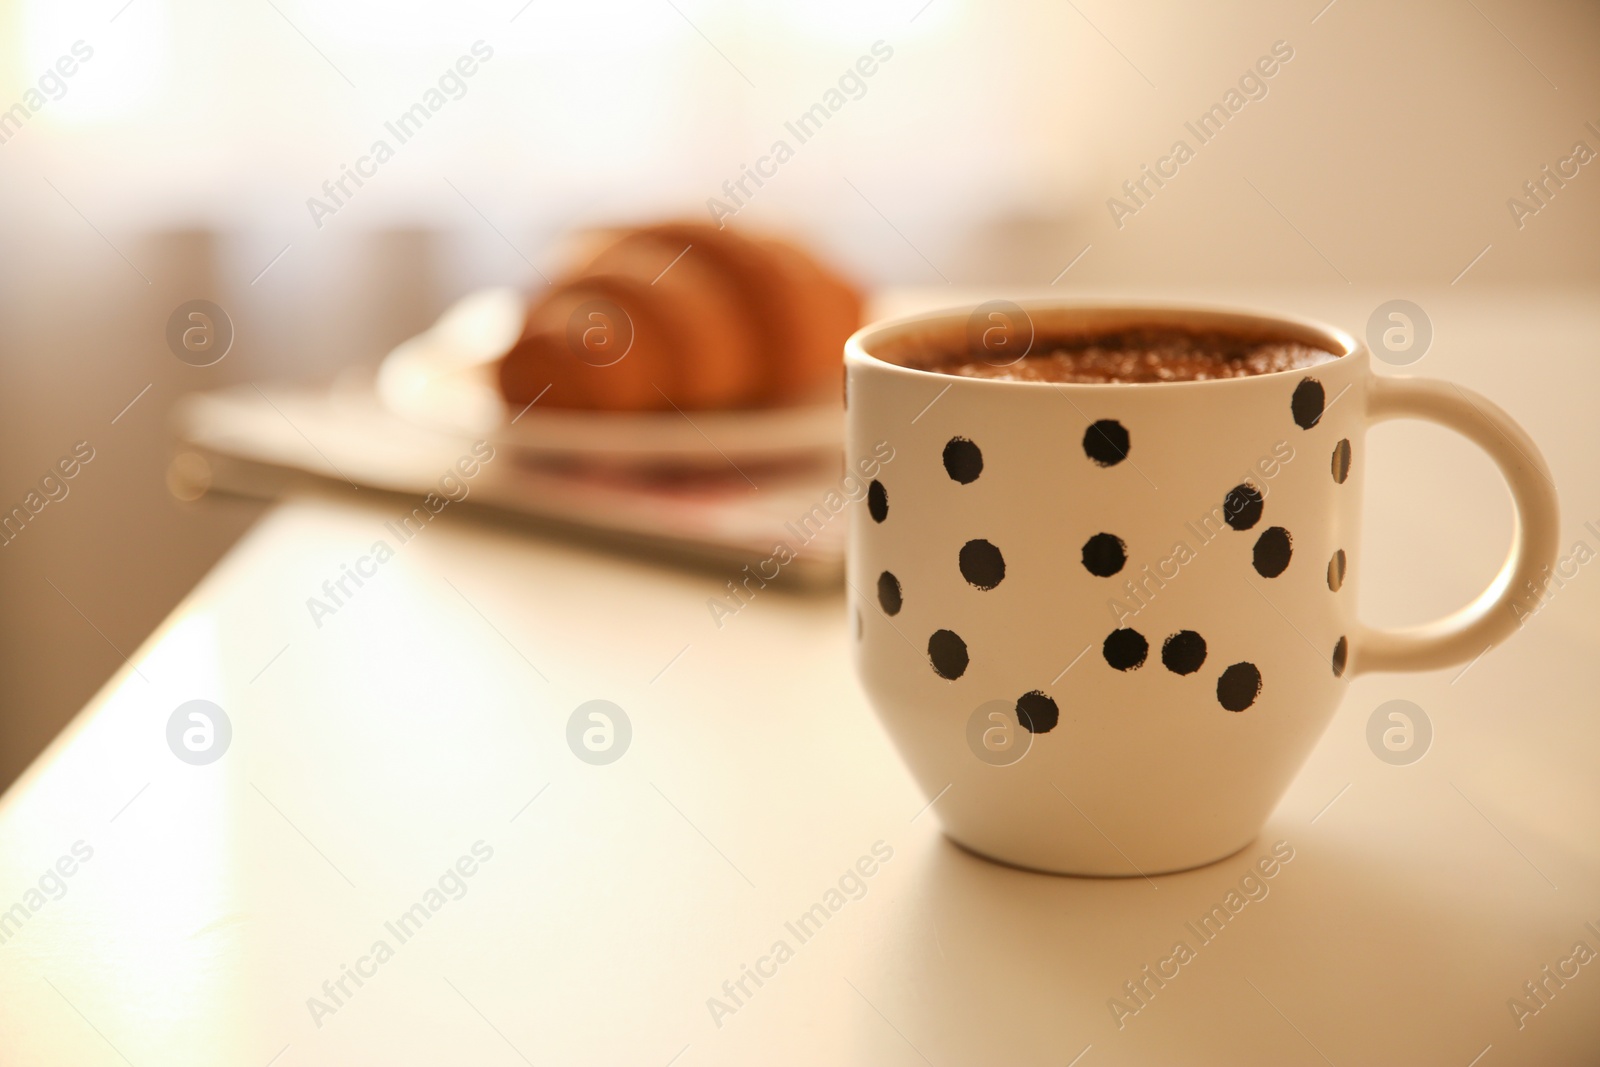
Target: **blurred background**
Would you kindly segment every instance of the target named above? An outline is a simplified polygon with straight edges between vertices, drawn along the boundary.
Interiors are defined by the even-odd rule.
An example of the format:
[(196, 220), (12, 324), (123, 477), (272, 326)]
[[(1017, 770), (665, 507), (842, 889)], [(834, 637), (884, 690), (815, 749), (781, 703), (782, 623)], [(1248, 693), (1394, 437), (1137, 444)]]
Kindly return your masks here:
[[(783, 138), (795, 154), (747, 198), (728, 225), (797, 235), (868, 289), (946, 287), (952, 292), (1180, 293), (1245, 301), (1271, 288), (1400, 296), (1440, 290), (1469, 301), (1497, 291), (1591, 293), (1600, 279), (1600, 168), (1583, 164), (1559, 186), (1542, 171), (1600, 145), (1600, 7), (1587, 3), (1439, 0), (1396, 7), (1366, 0), (1119, 4), (1093, 0), (638, 0), (466, 2), (257, 0), (4, 0), (0, 17), (0, 505), (10, 510), (81, 440), (95, 457), (0, 555), (0, 788), (11, 781), (259, 514), (263, 505), (225, 498), (185, 504), (167, 489), (172, 403), (192, 391), (257, 380), (316, 382), (376, 361), (462, 295), (492, 283), (535, 289), (559, 267), (558, 238), (576, 228), (673, 216), (708, 219), (708, 203)], [(1140, 204), (1122, 188), (1163, 156), (1275, 46), (1282, 61), (1213, 138)], [(173, 358), (163, 334), (173, 308), (198, 297), (228, 309), (237, 339), (221, 364), (196, 369)], [(805, 144), (786, 130), (878, 44), (876, 70)], [(468, 54), (477, 69), (403, 145), (385, 130)], [(326, 190), (383, 138), (398, 147), (336, 202)], [(1545, 180), (1542, 205), (1524, 187)], [(1366, 314), (1338, 324), (1359, 333)]]

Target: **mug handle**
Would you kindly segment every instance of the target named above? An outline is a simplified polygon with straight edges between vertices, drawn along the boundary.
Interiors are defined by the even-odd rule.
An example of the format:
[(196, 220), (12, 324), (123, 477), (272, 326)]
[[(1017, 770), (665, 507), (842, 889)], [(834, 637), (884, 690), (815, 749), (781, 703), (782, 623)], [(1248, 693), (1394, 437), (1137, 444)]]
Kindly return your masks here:
[(1496, 578), (1477, 598), (1452, 614), (1423, 625), (1398, 630), (1376, 629), (1357, 623), (1351, 650), (1351, 674), (1379, 671), (1415, 671), (1437, 669), (1477, 658), (1520, 626), (1512, 603), (1529, 580), (1537, 585), (1542, 571), (1554, 565), (1558, 554), (1558, 500), (1548, 467), (1533, 440), (1507, 413), (1483, 396), (1453, 383), (1402, 377), (1375, 377), (1368, 392), (1368, 422), (1374, 423), (1396, 418), (1417, 418), (1452, 429), (1482, 448), (1496, 464), (1510, 489), (1514, 507), (1514, 528), (1510, 551)]

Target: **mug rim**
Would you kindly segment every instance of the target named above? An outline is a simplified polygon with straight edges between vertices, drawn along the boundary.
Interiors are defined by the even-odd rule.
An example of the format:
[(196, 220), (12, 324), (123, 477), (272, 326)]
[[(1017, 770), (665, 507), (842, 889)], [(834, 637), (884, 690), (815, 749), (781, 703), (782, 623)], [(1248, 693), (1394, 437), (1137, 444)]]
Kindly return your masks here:
[(907, 366), (873, 354), (869, 349), (921, 327), (959, 326), (988, 301), (944, 307), (878, 320), (861, 327), (846, 340), (844, 350), (845, 363), (872, 366), (895, 372), (984, 388), (1065, 388), (1080, 389), (1133, 388), (1206, 388), (1306, 374), (1309, 369), (1327, 371), (1350, 360), (1361, 364), (1366, 345), (1347, 331), (1313, 318), (1292, 314), (1224, 305), (1158, 300), (1106, 300), (1062, 298), (1026, 298), (1009, 302), (1027, 313), (1090, 313), (1137, 318), (1149, 316), (1152, 324), (1173, 325), (1200, 320), (1200, 324), (1222, 329), (1232, 326), (1274, 327), (1314, 338), (1317, 345), (1333, 351), (1336, 359), (1313, 368), (1295, 368), (1236, 377), (1155, 382), (1061, 382), (972, 377)]

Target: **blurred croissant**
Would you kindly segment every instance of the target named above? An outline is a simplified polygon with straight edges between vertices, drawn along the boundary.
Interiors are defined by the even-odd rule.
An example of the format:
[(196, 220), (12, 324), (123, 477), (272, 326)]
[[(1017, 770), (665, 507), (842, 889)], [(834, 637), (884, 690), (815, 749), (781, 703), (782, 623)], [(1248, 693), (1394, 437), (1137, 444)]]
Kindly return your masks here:
[(861, 323), (861, 298), (854, 288), (794, 246), (775, 239), (753, 239), (705, 224), (661, 224), (624, 232), (530, 303), (522, 336), (498, 364), (498, 382), (508, 404), (522, 406), (537, 398), (545, 406), (614, 411), (729, 409), (799, 404), (839, 394), (843, 342)]

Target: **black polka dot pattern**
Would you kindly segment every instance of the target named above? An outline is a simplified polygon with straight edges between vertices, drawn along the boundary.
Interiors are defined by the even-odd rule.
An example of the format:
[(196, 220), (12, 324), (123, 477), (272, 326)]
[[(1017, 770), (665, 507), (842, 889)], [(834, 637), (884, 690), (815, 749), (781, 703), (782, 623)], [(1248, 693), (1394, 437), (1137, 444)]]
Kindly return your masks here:
[(1085, 542), (1082, 549), (1082, 564), (1092, 574), (1099, 577), (1109, 577), (1121, 571), (1127, 561), (1126, 544), (1121, 539), (1109, 533), (1102, 532), (1094, 535)]
[(959, 555), (959, 569), (968, 583), (981, 590), (992, 590), (1004, 579), (1006, 571), (1004, 559), (999, 549), (987, 540), (975, 539), (967, 542), (961, 549)]
[(1035, 690), (1025, 694), (1017, 700), (1015, 708), (1019, 723), (1032, 734), (1047, 733), (1055, 727), (1059, 720), (1059, 710), (1055, 701), (1043, 692)]
[(901, 584), (895, 575), (887, 571), (880, 573), (877, 584), (877, 593), (880, 606), (885, 613), (890, 616), (896, 615), (901, 610), (903, 602)]
[(1206, 658), (1206, 643), (1200, 634), (1191, 630), (1185, 630), (1171, 635), (1164, 641), (1161, 655), (1163, 664), (1171, 671), (1180, 675), (1189, 675), (1199, 670)]
[(1309, 377), (1302, 380), (1294, 391), (1291, 402), (1291, 411), (1295, 423), (1303, 429), (1309, 430), (1319, 422), (1324, 410), (1325, 402), (1325, 391), (1320, 382), (1314, 378)]
[(1343, 584), (1346, 572), (1346, 555), (1343, 549), (1338, 549), (1329, 562), (1327, 575), (1328, 585), (1331, 591), (1337, 592)]
[(1238, 485), (1227, 493), (1223, 506), (1225, 520), (1234, 530), (1241, 531), (1251, 529), (1261, 519), (1264, 508), (1264, 500), (1258, 489), (1252, 485), (1247, 483)]
[[(1007, 577), (1007, 563), (1000, 548), (986, 538), (967, 540), (958, 552), (958, 568), (968, 584), (981, 591), (995, 590)], [(1243, 660), (1224, 668), (1216, 679), (1216, 699), (1223, 709), (1238, 714), (1257, 704), (1265, 684), (1256, 664)], [(1132, 439), (1127, 427), (1115, 419), (1102, 419), (1090, 425), (1082, 438), (1086, 457), (1101, 467), (1112, 467), (1128, 458)], [(1198, 674), (1208, 661), (1208, 643), (1197, 630), (1171, 632), (1160, 644), (1160, 661), (1169, 672), (1184, 677)], [(950, 682), (962, 678), (972, 662), (967, 642), (952, 629), (935, 629), (927, 640), (927, 656), (935, 674)], [(1293, 535), (1283, 526), (1268, 526), (1257, 535), (1252, 550), (1252, 566), (1261, 577), (1275, 579), (1286, 573), (1293, 556)], [(1092, 576), (1108, 578), (1123, 572), (1129, 559), (1127, 542), (1115, 534), (1103, 531), (1092, 535), (1081, 545), (1081, 563)], [(1149, 657), (1150, 641), (1136, 629), (1121, 627), (1108, 634), (1102, 642), (1102, 657), (1114, 671), (1129, 672), (1143, 668)], [(1245, 481), (1226, 492), (1222, 507), (1226, 525), (1239, 532), (1255, 529), (1265, 515), (1265, 496), (1258, 486)], [(976, 481), (984, 471), (983, 451), (971, 439), (955, 435), (943, 447), (941, 459), (948, 477), (962, 486)], [(1060, 723), (1060, 709), (1055, 699), (1039, 689), (1018, 696), (1015, 707), (1019, 724), (1033, 735), (1051, 732)], [(1325, 412), (1326, 400), (1322, 384), (1309, 376), (1298, 383), (1290, 404), (1295, 423), (1305, 430), (1316, 426)], [(886, 569), (877, 578), (877, 602), (887, 617), (900, 614), (905, 600), (901, 580)], [(1329, 469), (1336, 484), (1346, 483), (1354, 461), (1349, 439), (1340, 439), (1332, 450)], [(868, 511), (875, 523), (884, 524), (889, 512), (888, 491), (881, 481), (873, 479), (866, 494)], [(1330, 591), (1339, 592), (1346, 576), (1347, 558), (1340, 548), (1329, 559), (1326, 578)], [(1346, 674), (1350, 650), (1347, 637), (1339, 636), (1331, 652), (1330, 667), (1336, 679)], [(865, 621), (859, 608), (854, 611), (856, 641), (864, 640)]]
[(1262, 680), (1259, 670), (1250, 662), (1240, 662), (1232, 665), (1224, 670), (1217, 683), (1217, 698), (1222, 707), (1231, 712), (1242, 712), (1254, 704), (1262, 689)]
[(943, 451), (943, 464), (950, 478), (962, 484), (970, 484), (978, 478), (983, 469), (983, 458), (980, 448), (970, 440), (963, 437), (954, 437), (946, 445)]
[(1348, 643), (1346, 637), (1340, 636), (1334, 648), (1331, 659), (1332, 674), (1337, 678), (1342, 677), (1347, 664), (1348, 654)]
[(1253, 548), (1253, 564), (1256, 571), (1265, 578), (1276, 578), (1288, 568), (1292, 554), (1292, 538), (1288, 531), (1282, 527), (1273, 526), (1267, 529), (1259, 537)]
[(969, 663), (969, 656), (967, 646), (964, 640), (951, 630), (941, 628), (932, 634), (928, 643), (928, 656), (935, 672), (947, 680), (955, 680), (963, 675)]
[(1103, 655), (1107, 663), (1114, 668), (1121, 671), (1128, 671), (1137, 669), (1145, 663), (1148, 652), (1148, 641), (1134, 629), (1124, 628), (1113, 632), (1103, 641)]
[(1331, 470), (1334, 481), (1338, 484), (1342, 484), (1347, 480), (1350, 470), (1352, 454), (1350, 443), (1348, 439), (1341, 439), (1334, 449), (1331, 460)]
[(1103, 467), (1113, 466), (1123, 461), (1130, 451), (1130, 436), (1126, 428), (1116, 420), (1105, 419), (1094, 422), (1086, 431), (1083, 440), (1083, 449), (1090, 460)]
[(881, 524), (885, 521), (888, 513), (888, 501), (886, 489), (880, 481), (874, 479), (870, 484), (867, 496), (868, 511), (874, 521)]

